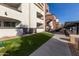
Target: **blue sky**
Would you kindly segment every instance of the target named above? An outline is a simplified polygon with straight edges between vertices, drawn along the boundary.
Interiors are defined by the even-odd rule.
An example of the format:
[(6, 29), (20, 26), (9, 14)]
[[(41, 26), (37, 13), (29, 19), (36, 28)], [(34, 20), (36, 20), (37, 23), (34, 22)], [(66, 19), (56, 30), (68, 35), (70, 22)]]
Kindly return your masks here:
[(67, 21), (79, 21), (79, 3), (48, 3), (49, 8), (49, 12), (50, 12), (56, 16), (59, 20), (62, 24), (63, 23)]

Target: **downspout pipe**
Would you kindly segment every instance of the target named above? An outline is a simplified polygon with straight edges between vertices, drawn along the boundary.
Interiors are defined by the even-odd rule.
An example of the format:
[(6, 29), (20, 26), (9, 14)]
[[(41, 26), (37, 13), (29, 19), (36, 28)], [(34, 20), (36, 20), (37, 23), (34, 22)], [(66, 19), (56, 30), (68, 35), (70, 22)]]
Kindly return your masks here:
[(31, 13), (30, 8), (30, 3), (28, 3), (29, 5), (29, 27), (28, 30), (30, 34), (30, 11)]

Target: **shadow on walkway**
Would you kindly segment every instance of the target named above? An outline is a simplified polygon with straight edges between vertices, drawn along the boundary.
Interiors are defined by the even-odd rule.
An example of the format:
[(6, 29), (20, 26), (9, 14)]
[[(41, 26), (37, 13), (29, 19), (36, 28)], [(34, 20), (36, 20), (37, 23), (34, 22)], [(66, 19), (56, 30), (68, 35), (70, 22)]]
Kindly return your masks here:
[(70, 41), (70, 39), (64, 38), (60, 38), (60, 39), (68, 41)]

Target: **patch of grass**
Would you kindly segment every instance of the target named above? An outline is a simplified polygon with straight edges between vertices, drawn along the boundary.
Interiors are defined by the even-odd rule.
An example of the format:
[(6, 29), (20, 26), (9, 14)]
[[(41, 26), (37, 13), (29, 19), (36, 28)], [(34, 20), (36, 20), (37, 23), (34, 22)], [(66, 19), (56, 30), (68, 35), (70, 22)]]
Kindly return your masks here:
[[(3, 41), (3, 44), (4, 44), (5, 48), (4, 51), (5, 51), (4, 55), (7, 55), (7, 56), (25, 56), (25, 55), (30, 55), (32, 52), (34, 52), (37, 48), (39, 48), (41, 45), (44, 44), (46, 41), (48, 41), (53, 35), (52, 33), (48, 33), (48, 32), (37, 33), (37, 34), (29, 35), (29, 36), (19, 37), (19, 38), (11, 39), (11, 40)], [(2, 50), (3, 50), (3, 49)], [(6, 50), (6, 51), (5, 50)]]

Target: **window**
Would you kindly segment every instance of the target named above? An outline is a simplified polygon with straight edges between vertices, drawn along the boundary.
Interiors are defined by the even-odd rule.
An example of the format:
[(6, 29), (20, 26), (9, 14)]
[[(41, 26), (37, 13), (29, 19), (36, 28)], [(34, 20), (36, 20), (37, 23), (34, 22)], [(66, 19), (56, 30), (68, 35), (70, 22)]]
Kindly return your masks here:
[(1, 26), (1, 20), (0, 22), (0, 28)]
[(16, 26), (16, 22), (4, 22), (4, 27), (15, 27)]
[(40, 3), (34, 3), (37, 7), (43, 11), (44, 11), (43, 8), (45, 6)]
[(13, 21), (11, 24), (12, 27), (15, 27), (16, 25), (15, 21), (14, 23)]
[(39, 29), (43, 29), (43, 24), (41, 23), (37, 23), (37, 28)]
[(4, 22), (4, 27), (10, 27), (10, 22)]
[(41, 13), (37, 12), (37, 18), (44, 20), (43, 19), (43, 15)]

